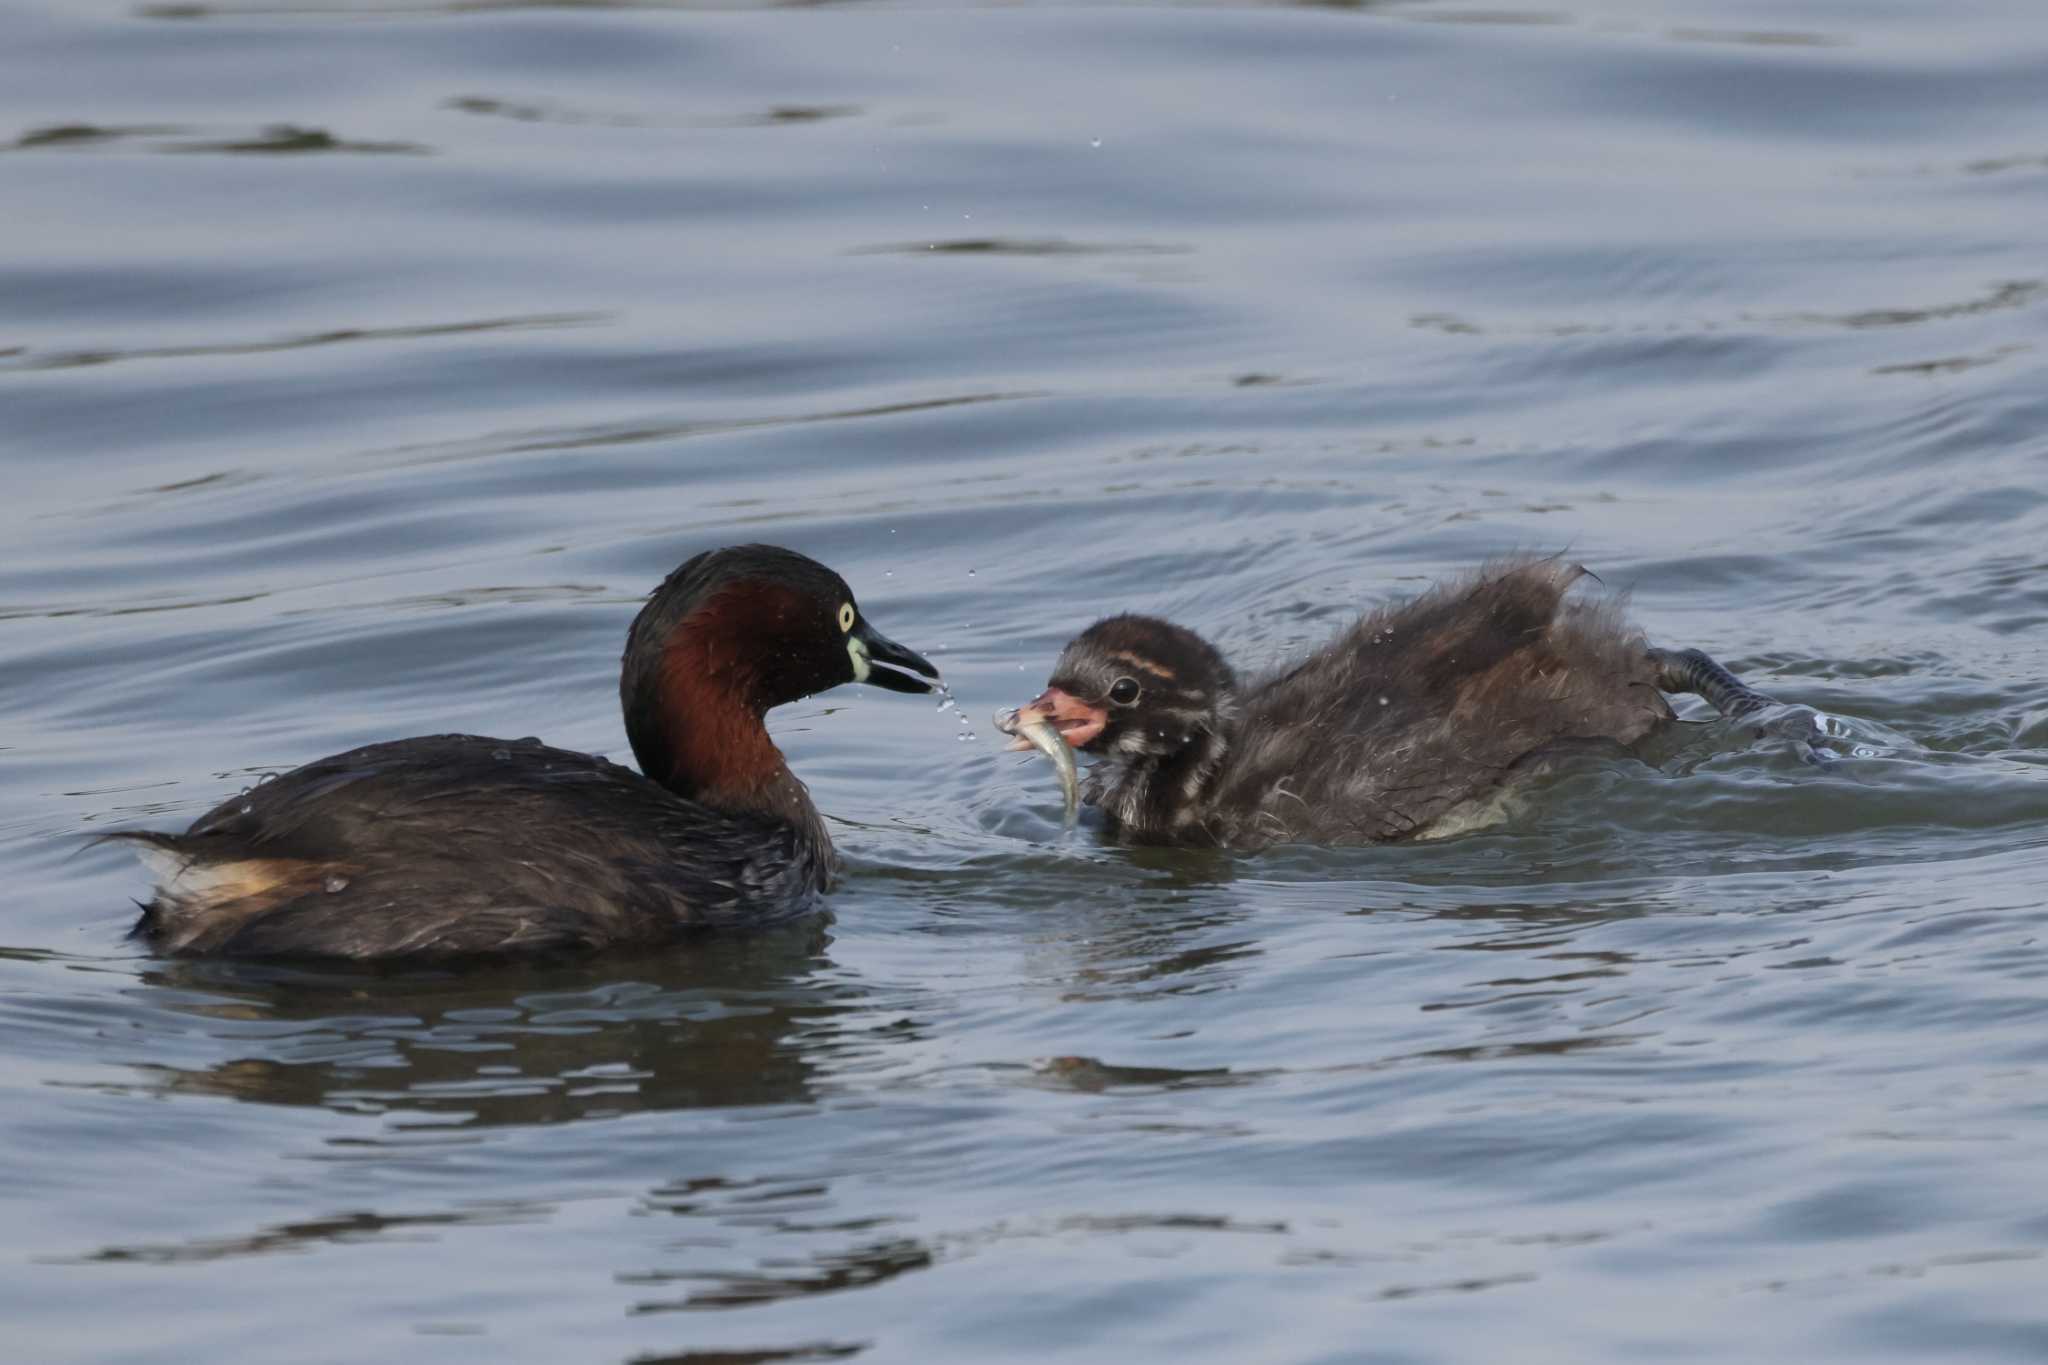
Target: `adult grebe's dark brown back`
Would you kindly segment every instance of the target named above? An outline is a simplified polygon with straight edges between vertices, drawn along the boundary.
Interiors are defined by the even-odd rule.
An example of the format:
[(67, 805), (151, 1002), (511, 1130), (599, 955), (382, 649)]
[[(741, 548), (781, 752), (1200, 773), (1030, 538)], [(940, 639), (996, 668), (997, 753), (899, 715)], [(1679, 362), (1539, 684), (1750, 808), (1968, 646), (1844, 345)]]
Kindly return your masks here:
[(1156, 618), (1126, 615), (1102, 619), (1069, 642), (1040, 697), (1017, 713), (1017, 722), (1048, 721), (1080, 752), (1104, 756), (1089, 778), (1090, 796), (1117, 832), (1134, 841), (1254, 847), (1280, 841), (1355, 844), (1441, 835), (1480, 821), (1502, 787), (1542, 757), (1578, 741), (1633, 746), (1675, 718), (1661, 692), (1697, 692), (1726, 714), (1743, 714), (1771, 704), (1701, 653), (1653, 650), (1612, 600), (1567, 596), (1586, 569), (1555, 558), (1498, 563), (1411, 601), (1372, 613), (1305, 659), (1243, 686), (1219, 652), (1192, 631)]
[(842, 578), (792, 550), (755, 545), (705, 552), (684, 563), (659, 586), (631, 625), (620, 688), (628, 737), (642, 772), (537, 742), (448, 734), (380, 743), (329, 757), (271, 779), (203, 815), (184, 833), (126, 832), (106, 837), (134, 842), (159, 879), (135, 933), (168, 954), (414, 959), (546, 953), (671, 942), (701, 930), (762, 924), (810, 911), (834, 874), (836, 855), (816, 809), (765, 730), (767, 709), (851, 681), (917, 694), (935, 690), (937, 669), (868, 626)]

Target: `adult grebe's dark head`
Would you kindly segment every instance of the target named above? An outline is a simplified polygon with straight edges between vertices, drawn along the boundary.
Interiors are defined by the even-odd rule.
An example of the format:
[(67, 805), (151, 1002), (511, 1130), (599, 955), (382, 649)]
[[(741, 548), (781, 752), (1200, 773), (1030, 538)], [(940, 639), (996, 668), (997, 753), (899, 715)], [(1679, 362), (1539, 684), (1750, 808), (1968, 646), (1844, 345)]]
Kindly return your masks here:
[(1232, 710), (1236, 677), (1218, 651), (1193, 632), (1163, 620), (1137, 615), (1121, 615), (1100, 620), (1069, 643), (1058, 659), (1045, 692), (1018, 713), (1019, 720), (1049, 719), (1072, 747), (1083, 752), (1134, 759), (1169, 756), (1201, 734), (1223, 729)]
[(700, 553), (673, 571), (640, 611), (629, 632), (622, 668), (621, 696), (629, 740), (643, 774), (685, 795), (714, 799), (758, 787), (786, 772), (760, 720), (768, 709), (848, 682), (866, 682), (895, 691), (925, 693), (936, 689), (939, 671), (922, 656), (890, 640), (867, 623), (843, 578), (815, 561), (779, 546), (747, 545)]

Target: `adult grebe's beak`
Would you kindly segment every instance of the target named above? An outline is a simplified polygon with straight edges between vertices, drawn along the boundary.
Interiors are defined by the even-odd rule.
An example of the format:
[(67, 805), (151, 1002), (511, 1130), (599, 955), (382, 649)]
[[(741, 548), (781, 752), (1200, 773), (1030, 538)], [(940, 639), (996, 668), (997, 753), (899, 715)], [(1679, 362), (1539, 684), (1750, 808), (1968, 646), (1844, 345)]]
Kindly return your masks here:
[[(1071, 748), (1082, 749), (1106, 728), (1108, 714), (1104, 708), (1088, 703), (1057, 687), (1048, 687), (1041, 695), (1015, 713), (1014, 720), (1018, 727), (1041, 721), (1053, 726)], [(1035, 747), (1027, 740), (1020, 737), (1012, 740), (1009, 749), (1023, 750)]]
[(861, 618), (846, 638), (855, 681), (905, 693), (928, 693), (936, 691), (940, 682), (939, 670), (924, 657), (881, 634)]

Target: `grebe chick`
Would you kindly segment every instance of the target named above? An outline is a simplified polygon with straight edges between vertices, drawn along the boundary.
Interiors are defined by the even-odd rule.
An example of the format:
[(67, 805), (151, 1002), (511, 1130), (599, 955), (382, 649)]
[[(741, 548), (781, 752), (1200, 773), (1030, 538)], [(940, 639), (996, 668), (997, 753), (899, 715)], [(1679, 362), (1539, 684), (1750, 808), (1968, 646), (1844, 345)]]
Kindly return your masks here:
[(134, 934), (166, 954), (387, 960), (554, 953), (625, 945), (658, 946), (707, 929), (761, 925), (812, 910), (837, 866), (821, 816), (771, 740), (762, 718), (769, 709), (851, 681), (917, 694), (935, 690), (936, 668), (871, 628), (839, 575), (792, 550), (753, 544), (698, 554), (671, 573), (637, 614), (626, 641), (620, 687), (626, 731), (641, 772), (538, 742), (443, 734), (372, 744), (276, 776), (204, 814), (185, 833), (125, 832), (159, 879)]
[(1279, 841), (1356, 844), (1449, 834), (1481, 820), (1503, 787), (1550, 753), (1578, 741), (1633, 746), (1675, 719), (1661, 691), (1697, 692), (1729, 716), (1774, 704), (1697, 651), (1653, 651), (1613, 598), (1585, 600), (1566, 596), (1586, 569), (1554, 558), (1500, 562), (1406, 602), (1373, 612), (1305, 659), (1243, 685), (1220, 653), (1193, 631), (1153, 617), (1119, 614), (1096, 622), (1065, 647), (1041, 696), (1016, 713), (1015, 724), (1049, 720), (1074, 749), (1105, 760), (1088, 774), (1089, 802), (1102, 808), (1113, 831), (1132, 842), (1253, 848)]

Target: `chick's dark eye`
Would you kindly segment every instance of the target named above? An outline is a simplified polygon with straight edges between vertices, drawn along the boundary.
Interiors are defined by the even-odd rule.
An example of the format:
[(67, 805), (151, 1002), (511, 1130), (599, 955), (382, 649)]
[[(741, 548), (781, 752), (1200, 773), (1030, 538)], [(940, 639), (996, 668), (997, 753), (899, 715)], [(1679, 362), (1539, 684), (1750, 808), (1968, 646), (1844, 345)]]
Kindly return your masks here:
[(1118, 705), (1127, 706), (1134, 704), (1138, 700), (1141, 691), (1139, 683), (1134, 678), (1125, 677), (1117, 679), (1109, 691), (1109, 700)]

